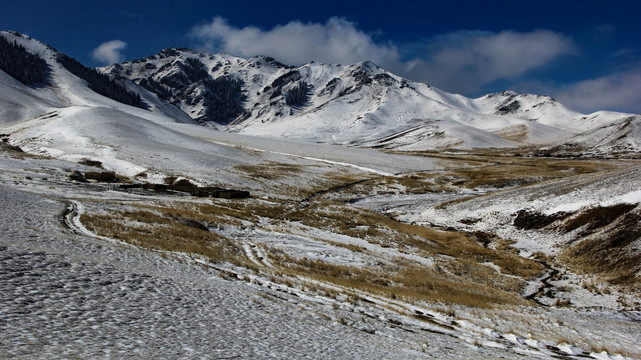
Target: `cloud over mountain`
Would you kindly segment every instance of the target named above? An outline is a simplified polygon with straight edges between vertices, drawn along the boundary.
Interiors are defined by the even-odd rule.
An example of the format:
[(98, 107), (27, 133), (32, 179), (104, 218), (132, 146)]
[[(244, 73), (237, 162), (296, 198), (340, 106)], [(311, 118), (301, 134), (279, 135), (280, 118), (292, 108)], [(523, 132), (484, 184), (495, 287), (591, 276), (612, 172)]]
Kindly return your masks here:
[[(323, 24), (294, 21), (265, 30), (254, 26), (234, 27), (224, 18), (215, 17), (212, 21), (193, 27), (190, 36), (208, 51), (225, 52), (244, 57), (259, 55), (268, 55), (290, 64), (301, 64), (313, 60), (323, 62), (347, 64), (368, 60), (412, 80), (426, 82), (452, 92), (470, 93), (478, 90), (481, 85), (497, 80), (514, 78), (546, 65), (560, 56), (573, 53), (575, 49), (573, 42), (561, 34), (547, 30), (539, 30), (528, 32), (502, 31), (498, 33), (477, 31), (461, 31), (441, 35), (419, 43), (394, 44), (377, 42), (374, 36), (358, 28), (356, 24), (343, 18), (333, 17)], [(403, 52), (411, 55), (402, 57)]]
[(116, 63), (122, 62), (124, 60), (124, 56), (121, 51), (128, 46), (126, 42), (119, 40), (113, 40), (111, 41), (105, 42), (100, 45), (95, 49), (93, 50), (92, 55), (94, 59), (106, 65), (110, 65)]
[(529, 71), (545, 66), (560, 56), (573, 53), (575, 49), (573, 42), (562, 35), (548, 30), (537, 30), (530, 32), (503, 31), (499, 33), (473, 31), (463, 31), (442, 35), (429, 41), (424, 45), (425, 49), (424, 55), (405, 64), (404, 75), (414, 80), (427, 82), (451, 92), (467, 93), (477, 91), (483, 84), (502, 79), (512, 79), (525, 74)]
[(573, 107), (586, 111), (593, 111), (605, 109), (634, 112), (641, 113), (641, 64), (638, 64), (634, 67), (627, 70), (592, 79), (582, 81), (562, 89), (555, 96), (555, 97)]
[(217, 16), (209, 23), (196, 26), (192, 29), (191, 36), (201, 43), (206, 50), (228, 52), (238, 56), (249, 57), (257, 55), (268, 55), (290, 64), (302, 64), (312, 60), (322, 62), (349, 64), (365, 60), (369, 60), (382, 65), (399, 62), (399, 54), (395, 46), (388, 44), (379, 44), (368, 34), (356, 28), (355, 24), (339, 17), (331, 17), (325, 24), (293, 21), (283, 25), (279, 25), (269, 30), (263, 30), (253, 26), (238, 28), (229, 24), (226, 19)]

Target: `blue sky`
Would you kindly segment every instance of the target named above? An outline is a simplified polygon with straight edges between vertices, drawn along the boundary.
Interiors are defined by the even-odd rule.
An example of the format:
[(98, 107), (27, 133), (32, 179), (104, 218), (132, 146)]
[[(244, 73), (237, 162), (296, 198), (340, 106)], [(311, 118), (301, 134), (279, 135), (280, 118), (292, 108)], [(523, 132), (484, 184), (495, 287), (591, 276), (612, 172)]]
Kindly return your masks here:
[(426, 82), (444, 90), (473, 97), (496, 91), (511, 90), (549, 95), (584, 113), (602, 109), (641, 113), (641, 25), (638, 16), (641, 5), (634, 1), (593, 2), (589, 1), (456, 1), (426, 2), (378, 1), (356, 2), (327, 0), (312, 2), (282, 0), (277, 2), (261, 1), (118, 1), (35, 0), (5, 1), (0, 12), (1, 28), (25, 33), (46, 43), (90, 66), (99, 66), (116, 61), (131, 60), (151, 55), (166, 47), (187, 47), (219, 52), (223, 51), (246, 57), (260, 54), (269, 55), (289, 64), (301, 64), (311, 60), (346, 64), (364, 60), (370, 60), (391, 71), (412, 80)]

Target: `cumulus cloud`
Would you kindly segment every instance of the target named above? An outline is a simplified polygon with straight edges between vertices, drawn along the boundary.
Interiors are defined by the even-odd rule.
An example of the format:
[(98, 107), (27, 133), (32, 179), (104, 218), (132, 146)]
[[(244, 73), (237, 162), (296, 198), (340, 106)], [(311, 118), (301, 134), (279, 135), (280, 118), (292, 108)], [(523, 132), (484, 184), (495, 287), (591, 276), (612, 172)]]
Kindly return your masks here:
[[(303, 23), (295, 21), (266, 30), (251, 26), (240, 28), (231, 25), (222, 17), (215, 17), (211, 22), (195, 26), (191, 32), (192, 38), (199, 42), (203, 48), (213, 52), (225, 52), (244, 57), (267, 55), (289, 64), (300, 64), (313, 60), (323, 62), (346, 64), (369, 60), (393, 72), (413, 80), (426, 82), (450, 92), (470, 93), (479, 90), (480, 86), (501, 79), (512, 79), (548, 64), (559, 56), (574, 52), (575, 47), (572, 41), (560, 34), (551, 31), (541, 30), (523, 33), (508, 31), (498, 33), (474, 31), (463, 31), (442, 35), (421, 43), (403, 44), (379, 43), (369, 34), (357, 28), (355, 24), (345, 19), (333, 17), (325, 23)], [(410, 58), (404, 58), (399, 54), (408, 49), (412, 49)]]
[(126, 42), (119, 40), (114, 40), (105, 42), (93, 50), (92, 55), (94, 59), (106, 65), (110, 65), (116, 63), (122, 62), (124, 58), (122, 51), (127, 46)]
[(559, 90), (554, 96), (560, 101), (581, 111), (587, 113), (605, 109), (637, 113), (641, 113), (641, 64), (637, 64), (636, 66), (625, 71), (618, 72), (594, 79), (585, 80)]
[(461, 32), (444, 35), (426, 45), (428, 49), (424, 58), (420, 58), (407, 62), (405, 72), (406, 76), (419, 80), (427, 82), (452, 92), (467, 93), (477, 91), (481, 85), (502, 79), (513, 79), (523, 75), (532, 70), (543, 67), (561, 55), (573, 53), (575, 48), (572, 41), (557, 33), (546, 30), (539, 30), (520, 34), (511, 30), (498, 33), (482, 32)]
[(360, 30), (352, 23), (342, 18), (332, 17), (324, 24), (293, 21), (266, 31), (252, 26), (241, 28), (233, 27), (224, 18), (216, 17), (209, 23), (198, 25), (192, 29), (191, 36), (201, 42), (204, 48), (210, 51), (225, 52), (244, 57), (251, 57), (257, 55), (267, 55), (289, 64), (301, 64), (312, 60), (322, 62), (349, 64), (365, 60), (369, 60), (381, 64), (399, 62), (399, 55), (395, 46), (383, 44), (377, 44), (371, 36)]

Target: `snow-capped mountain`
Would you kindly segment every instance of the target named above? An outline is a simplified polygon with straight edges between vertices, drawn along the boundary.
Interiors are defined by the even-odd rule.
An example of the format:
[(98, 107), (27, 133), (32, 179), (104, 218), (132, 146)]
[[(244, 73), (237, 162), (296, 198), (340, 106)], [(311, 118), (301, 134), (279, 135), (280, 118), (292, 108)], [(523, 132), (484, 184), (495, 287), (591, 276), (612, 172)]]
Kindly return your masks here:
[[(317, 143), (344, 144), (403, 150), (506, 148), (526, 145), (553, 146), (564, 144), (579, 144), (583, 148), (605, 143), (609, 134), (606, 129), (633, 115), (613, 112), (598, 112), (587, 115), (571, 110), (550, 97), (509, 92), (496, 93), (473, 99), (439, 90), (427, 84), (413, 82), (395, 75), (367, 61), (347, 66), (311, 62), (297, 67), (282, 64), (272, 58), (261, 56), (245, 59), (227, 54), (213, 54), (185, 49), (166, 49), (149, 57), (99, 69), (109, 76), (119, 88), (107, 91), (133, 95), (138, 107), (125, 105), (117, 98), (96, 94), (98, 87), (74, 68), (83, 67), (49, 46), (27, 36), (12, 32), (2, 32), (2, 37), (23, 47), (29, 52), (46, 61), (48, 78), (45, 86), (27, 86), (4, 71), (0, 71), (1, 93), (0, 123), (8, 123), (34, 118), (57, 108), (72, 106), (106, 107), (158, 123), (197, 123), (228, 132)], [(627, 151), (641, 151), (633, 131), (625, 146)]]
[(184, 49), (167, 49), (147, 58), (111, 66), (102, 70), (119, 78), (127, 78), (181, 109), (198, 122), (229, 131), (261, 136), (285, 138), (316, 142), (351, 144), (407, 150), (462, 148), (512, 147), (527, 144), (543, 145), (566, 141), (575, 135), (601, 127), (630, 115), (611, 112), (599, 112), (587, 115), (569, 109), (550, 97), (506, 92), (491, 94), (475, 99), (448, 93), (423, 83), (412, 82), (397, 76), (367, 61), (347, 66), (311, 62), (297, 67), (283, 65), (272, 58), (261, 56), (245, 59), (225, 54), (212, 54)]
[(629, 155), (640, 152), (641, 146), (641, 115), (636, 115), (622, 118), (606, 124), (580, 134), (563, 143), (541, 149), (542, 153), (555, 154), (559, 156), (572, 155), (606, 156), (617, 155)]
[[(43, 83), (31, 84), (24, 84), (0, 69), (0, 85), (2, 89), (0, 95), (2, 116), (0, 123), (10, 123), (34, 118), (52, 110), (72, 106), (99, 107), (107, 107), (159, 122), (183, 122), (194, 123), (191, 119), (182, 112), (171, 106), (158, 101), (156, 96), (147, 92), (141, 91), (139, 87), (127, 83), (121, 84), (112, 81), (108, 86), (100, 82), (105, 79), (94, 80), (89, 78), (96, 75), (91, 74), (92, 69), (87, 68), (64, 55), (48, 45), (28, 36), (13, 32), (2, 31), (0, 36), (9, 42), (23, 48), (46, 63), (46, 79)], [(99, 93), (125, 92), (126, 90), (141, 97), (140, 107), (130, 106)], [(91, 75), (86, 79), (74, 73), (80, 67)], [(102, 91), (95, 89), (99, 86), (103, 88), (113, 86), (115, 90)]]
[[(12, 32), (0, 32), (0, 37), (44, 61), (46, 65), (45, 82), (26, 85), (0, 68), (0, 141), (19, 148), (27, 153), (43, 155), (76, 163), (88, 160), (101, 163), (103, 168), (128, 177), (141, 178), (151, 182), (163, 182), (165, 177), (179, 175), (205, 184), (220, 184), (227, 187), (262, 188), (260, 184), (248, 180), (234, 167), (255, 165), (259, 163), (320, 161), (319, 164), (339, 164), (344, 167), (380, 174), (388, 174), (405, 171), (409, 168), (434, 168), (434, 160), (424, 158), (420, 162), (365, 149), (345, 149), (315, 144), (278, 141), (225, 133), (200, 125), (175, 106), (163, 101), (155, 94), (124, 78), (119, 80), (128, 90), (140, 96), (141, 107), (127, 105), (93, 91), (91, 83), (68, 70), (59, 60), (62, 54), (49, 46), (27, 36)], [(262, 151), (252, 150), (259, 143)], [(297, 177), (297, 184), (305, 180), (301, 177)]]
[(150, 180), (157, 176), (161, 179), (168, 173), (178, 173), (186, 175), (198, 174), (200, 178), (221, 179), (233, 183), (237, 179), (221, 174), (220, 170), (242, 163), (251, 163), (255, 160), (245, 152), (192, 137), (171, 129), (166, 125), (191, 124), (196, 123), (175, 107), (158, 101), (156, 95), (143, 91), (137, 86), (130, 83), (126, 85), (141, 96), (143, 108), (127, 105), (97, 93), (90, 82), (77, 76), (66, 68), (60, 61), (61, 55), (58, 51), (38, 41), (17, 33), (1, 32), (1, 36), (30, 52), (46, 62), (46, 82), (26, 85), (0, 70), (0, 121), (3, 140), (27, 152), (45, 155), (75, 162), (90, 159), (102, 163), (105, 168), (129, 176), (144, 174)]

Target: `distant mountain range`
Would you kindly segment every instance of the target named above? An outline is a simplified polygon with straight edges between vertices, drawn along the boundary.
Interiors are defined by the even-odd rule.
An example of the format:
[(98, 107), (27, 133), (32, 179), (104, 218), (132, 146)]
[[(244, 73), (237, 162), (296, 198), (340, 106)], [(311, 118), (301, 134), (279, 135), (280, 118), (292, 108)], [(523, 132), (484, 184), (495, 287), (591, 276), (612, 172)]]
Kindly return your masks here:
[[(13, 32), (1, 32), (0, 37), (47, 62), (46, 80), (39, 84), (26, 84), (5, 65), (0, 74), (0, 125), (38, 117), (54, 108), (73, 106), (108, 107), (158, 122), (194, 122), (223, 131), (274, 138), (401, 150), (425, 150), (534, 147), (542, 154), (582, 155), (624, 155), (641, 153), (641, 115), (601, 111), (590, 114), (581, 114), (546, 96), (505, 92), (489, 94), (475, 99), (445, 92), (424, 83), (413, 82), (395, 75), (367, 61), (346, 66), (311, 62), (300, 66), (284, 65), (270, 57), (258, 56), (246, 59), (226, 54), (213, 54), (185, 49), (166, 49), (146, 58), (98, 69), (80, 69), (82, 65), (70, 59), (49, 46), (27, 36)], [(14, 64), (22, 59), (11, 59)]]

